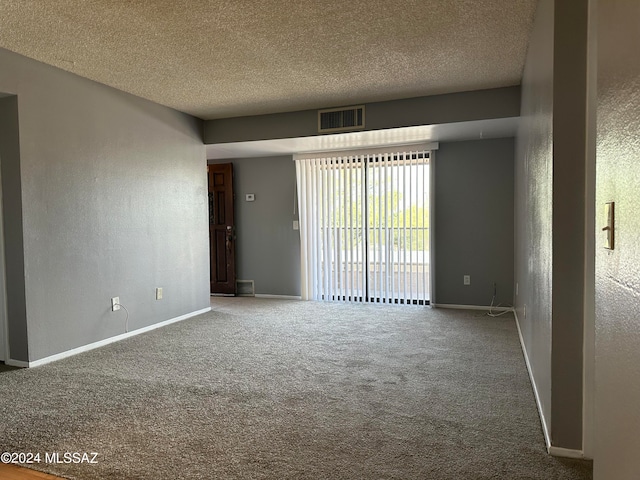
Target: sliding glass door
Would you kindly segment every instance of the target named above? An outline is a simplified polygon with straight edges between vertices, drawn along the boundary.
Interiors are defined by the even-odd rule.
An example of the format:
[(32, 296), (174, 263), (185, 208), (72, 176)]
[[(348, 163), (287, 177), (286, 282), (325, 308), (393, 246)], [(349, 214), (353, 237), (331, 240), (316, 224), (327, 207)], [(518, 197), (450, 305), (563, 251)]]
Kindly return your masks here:
[(396, 158), (386, 161), (371, 159), (367, 166), (367, 184), (371, 193), (368, 197), (366, 210), (368, 230), (366, 238), (368, 271), (367, 284), (368, 297), (373, 301), (394, 302), (424, 303), (428, 301), (429, 287), (428, 283), (429, 273), (429, 208), (429, 170), (428, 157), (418, 158)]
[(296, 161), (301, 225), (303, 298), (326, 300), (426, 304), (429, 298), (429, 150), (412, 150), (379, 149), (374, 151), (349, 153), (313, 158), (297, 156)]

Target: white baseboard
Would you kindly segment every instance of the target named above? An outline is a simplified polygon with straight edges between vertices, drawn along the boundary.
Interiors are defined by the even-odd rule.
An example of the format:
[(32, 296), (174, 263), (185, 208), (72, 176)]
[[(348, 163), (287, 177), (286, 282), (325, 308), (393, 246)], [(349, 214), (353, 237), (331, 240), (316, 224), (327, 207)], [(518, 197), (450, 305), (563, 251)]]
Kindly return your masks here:
[(4, 363), (9, 366), (11, 366), (23, 368), (28, 368), (29, 366), (29, 362), (16, 360), (10, 359), (6, 359)]
[(7, 365), (30, 368), (39, 366), (59, 360), (104, 346), (113, 343), (150, 331), (211, 311), (211, 306), (203, 309), (196, 311), (148, 326), (99, 341), (63, 352), (46, 357), (38, 360), (26, 362), (23, 361), (9, 360), (5, 362)]
[(530, 380), (532, 386), (537, 407), (542, 427), (546, 447), (548, 452), (550, 453), (551, 445), (551, 441), (548, 427), (535, 379), (533, 373), (526, 347), (522, 334), (517, 314), (514, 309), (514, 315), (519, 337), (522, 350)]
[(268, 294), (255, 294), (256, 299), (257, 298), (270, 298), (274, 299), (293, 300), (301, 300), (301, 296), (276, 295)]
[(579, 450), (568, 449), (559, 447), (549, 446), (547, 449), (549, 454), (553, 456), (560, 457), (581, 459), (585, 458), (583, 451)]
[(466, 310), (477, 310), (490, 311), (490, 310), (499, 312), (508, 311), (513, 311), (513, 307), (493, 307), (489, 306), (469, 305), (445, 304), (435, 303), (430, 304), (437, 308), (459, 309)]
[(542, 427), (546, 447), (547, 451), (550, 455), (560, 457), (581, 459), (585, 458), (583, 450), (568, 449), (551, 445), (551, 440), (546, 418), (544, 414), (537, 386), (534, 378), (525, 343), (522, 334), (517, 314), (514, 309), (514, 315), (518, 332), (519, 338), (531, 384), (533, 389), (536, 403)]

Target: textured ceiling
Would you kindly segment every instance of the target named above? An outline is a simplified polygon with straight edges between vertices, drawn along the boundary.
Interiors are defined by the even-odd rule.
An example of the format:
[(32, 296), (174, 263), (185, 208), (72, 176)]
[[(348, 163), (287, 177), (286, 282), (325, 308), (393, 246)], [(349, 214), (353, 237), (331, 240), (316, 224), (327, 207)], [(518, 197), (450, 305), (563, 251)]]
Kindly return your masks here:
[(529, 34), (537, 0), (139, 0), (0, 0), (0, 47), (205, 119), (289, 111), (514, 85), (520, 83)]

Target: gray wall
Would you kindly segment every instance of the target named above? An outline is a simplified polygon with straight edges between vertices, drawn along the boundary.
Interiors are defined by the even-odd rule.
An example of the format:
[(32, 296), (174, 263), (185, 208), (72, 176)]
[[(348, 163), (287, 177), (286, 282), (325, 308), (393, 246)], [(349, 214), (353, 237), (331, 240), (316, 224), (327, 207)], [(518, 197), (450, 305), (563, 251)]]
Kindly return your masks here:
[[(366, 104), (365, 121), (366, 130), (374, 130), (421, 125), (427, 125), (512, 117), (518, 117), (520, 106), (520, 87), (509, 87), (381, 102)], [(312, 136), (318, 134), (317, 109), (294, 112), (211, 120), (205, 122), (204, 139), (207, 144)]]
[(516, 278), (519, 293), (516, 298), (516, 310), (527, 356), (529, 361), (551, 446), (582, 451), (583, 361), (583, 339), (585, 270), (584, 234), (585, 229), (586, 97), (587, 3), (543, 1), (539, 3), (526, 61), (522, 86), (521, 126), (517, 137), (516, 158)]
[[(463, 266), (456, 260), (456, 268), (471, 267), (473, 271), (450, 274), (456, 280), (450, 280), (449, 272), (441, 272), (443, 284), (438, 290), (437, 298), (452, 304), (489, 305), (493, 291), (493, 281), (498, 282), (499, 301), (511, 304), (513, 297), (513, 164), (514, 152), (512, 138), (453, 143), (441, 143), (437, 154), (438, 170), (442, 164), (443, 175), (436, 174), (436, 191), (442, 195), (442, 200), (436, 202), (436, 219), (446, 216), (448, 225), (443, 221), (442, 229), (446, 234), (438, 234), (436, 252), (442, 252), (442, 258), (437, 258), (445, 267), (453, 262), (451, 258), (464, 247), (467, 252)], [(237, 262), (238, 278), (255, 281), (256, 293), (300, 296), (300, 245), (299, 232), (292, 230), (294, 196), (295, 180), (295, 165), (290, 156), (278, 157), (216, 160), (215, 163), (233, 163), (236, 196), (237, 248)], [(473, 232), (474, 241), (482, 243), (482, 248), (467, 249), (468, 243), (458, 235), (472, 215), (475, 225), (491, 225), (494, 231)], [(468, 203), (449, 196), (446, 192), (457, 192), (474, 200), (473, 210)], [(472, 286), (462, 287), (462, 273), (472, 274)], [(252, 203), (244, 202), (245, 193), (256, 193), (256, 201)], [(488, 190), (493, 181), (497, 191), (492, 193)]]
[[(202, 141), (202, 123), (194, 118), (0, 49), (0, 91), (17, 94), (20, 138), (20, 192), (10, 191), (3, 185), (6, 224), (7, 205), (22, 201), (23, 240), (28, 358), (22, 345), (12, 343), (11, 357), (16, 360), (34, 360), (124, 333), (125, 311), (110, 312), (110, 298), (117, 295), (130, 312), (129, 329), (133, 330), (209, 307), (208, 281), (209, 269), (205, 153)], [(164, 301), (155, 301), (155, 287), (164, 287)], [(19, 281), (19, 273), (13, 272), (7, 283)], [(10, 316), (11, 334), (18, 318)]]
[[(639, 381), (640, 349), (640, 250), (639, 246), (640, 232), (640, 139), (640, 58), (637, 51), (640, 44), (640, 3), (623, 0), (598, 1), (598, 92), (596, 226), (596, 438), (594, 462), (594, 479), (636, 480), (640, 471), (640, 435), (637, 427), (640, 423), (640, 385)], [(606, 223), (604, 216), (604, 202), (615, 201), (615, 251), (604, 250), (604, 234), (600, 230)]]
[[(11, 320), (8, 324), (8, 335), (11, 348), (11, 354), (14, 359), (28, 360), (28, 350), (25, 287), (22, 209), (19, 135), (18, 118), (18, 104), (16, 96), (7, 96), (0, 99), (0, 173), (2, 184), (2, 210), (4, 250), (5, 257), (4, 261), (6, 278), (6, 318)], [(5, 352), (5, 356), (9, 359), (9, 352)]]
[(583, 437), (583, 359), (585, 308), (585, 227), (586, 205), (585, 193), (586, 141), (587, 128), (586, 105), (588, 2), (569, 2), (555, 1), (554, 47), (553, 182), (553, 237), (552, 360), (554, 380), (552, 387), (552, 441), (554, 445), (581, 450)]
[(515, 306), (524, 343), (547, 428), (550, 431), (551, 395), (551, 297), (552, 243), (551, 231), (552, 217), (552, 157), (553, 135), (552, 127), (553, 95), (553, 0), (542, 0), (539, 4), (531, 36), (523, 75), (522, 88), (521, 123), (516, 143), (515, 190), (516, 227), (515, 268), (518, 287)]
[[(236, 252), (237, 278), (243, 280), (254, 280), (256, 294), (300, 296), (300, 241), (299, 232), (293, 230), (293, 220), (299, 218), (294, 214), (295, 176), (295, 165), (290, 155), (283, 157), (255, 158), (210, 161), (213, 163), (233, 163), (237, 237)], [(255, 202), (245, 202), (246, 193), (255, 193)]]
[[(513, 207), (514, 175), (514, 139), (494, 139), (441, 144), (436, 154), (435, 223), (436, 285), (435, 304), (489, 305), (493, 295), (495, 282), (497, 287), (496, 304), (513, 305), (514, 213)], [(463, 276), (467, 274), (471, 275), (471, 285), (463, 286)]]

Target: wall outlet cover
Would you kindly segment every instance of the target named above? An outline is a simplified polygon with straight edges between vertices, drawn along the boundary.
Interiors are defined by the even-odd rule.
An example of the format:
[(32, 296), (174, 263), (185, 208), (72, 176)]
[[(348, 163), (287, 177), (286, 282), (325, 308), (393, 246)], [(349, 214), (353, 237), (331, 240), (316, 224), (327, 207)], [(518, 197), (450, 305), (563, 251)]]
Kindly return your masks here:
[(120, 304), (119, 297), (112, 297), (111, 300), (112, 307), (112, 311), (115, 311), (120, 310)]

